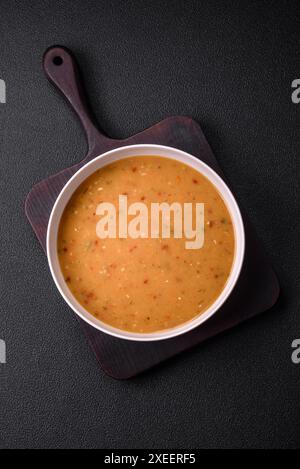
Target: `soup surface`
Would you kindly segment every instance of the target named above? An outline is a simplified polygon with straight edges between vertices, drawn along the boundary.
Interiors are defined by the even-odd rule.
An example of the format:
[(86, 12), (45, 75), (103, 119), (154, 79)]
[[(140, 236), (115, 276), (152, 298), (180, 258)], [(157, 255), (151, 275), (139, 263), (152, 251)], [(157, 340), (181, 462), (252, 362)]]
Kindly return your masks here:
[[(174, 160), (153, 156), (138, 156), (117, 161), (97, 171), (84, 181), (70, 199), (62, 216), (58, 236), (58, 254), (62, 272), (70, 290), (77, 300), (90, 313), (100, 320), (116, 328), (133, 332), (147, 333), (175, 327), (205, 312), (221, 293), (229, 277), (233, 263), (235, 246), (234, 233), (231, 217), (220, 194), (207, 178), (188, 166)], [(96, 230), (97, 224), (101, 218), (96, 212), (99, 204), (106, 202), (114, 204), (118, 215), (119, 195), (127, 195), (128, 205), (142, 201), (150, 209), (151, 203), (193, 203), (204, 203), (204, 243), (201, 249), (186, 249), (186, 237), (179, 239), (173, 237), (171, 220), (171, 238), (163, 238), (161, 231), (158, 238), (98, 238)], [(128, 216), (129, 221), (135, 217)]]

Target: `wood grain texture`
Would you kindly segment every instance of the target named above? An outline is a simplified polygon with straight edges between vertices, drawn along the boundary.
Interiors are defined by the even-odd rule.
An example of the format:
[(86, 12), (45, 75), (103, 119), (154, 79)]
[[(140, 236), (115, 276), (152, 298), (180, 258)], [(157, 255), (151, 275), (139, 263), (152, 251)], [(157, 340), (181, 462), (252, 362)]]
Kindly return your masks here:
[[(134, 376), (189, 348), (198, 344), (270, 308), (277, 300), (279, 293), (279, 284), (268, 258), (246, 214), (242, 210), (246, 235), (246, 249), (244, 265), (238, 282), (230, 297), (218, 312), (208, 321), (194, 330), (182, 336), (167, 340), (151, 343), (131, 342), (112, 337), (96, 330), (80, 319), (78, 319), (101, 366), (107, 374), (117, 379), (126, 379)], [(121, 146), (144, 143), (159, 144), (175, 147), (192, 154), (205, 162), (224, 178), (224, 176), (200, 127), (194, 120), (188, 117), (171, 117), (127, 139), (121, 140), (110, 139), (99, 131), (88, 107), (80, 81), (78, 68), (75, 60), (70, 51), (62, 47), (56, 46), (47, 50), (44, 56), (44, 70), (48, 78), (63, 94), (79, 117), (86, 134), (88, 145), (88, 153), (80, 163), (64, 170), (35, 185), (28, 195), (25, 204), (25, 212), (34, 231), (44, 250), (46, 245), (46, 234), (49, 217), (56, 198), (67, 181), (80, 167), (97, 156), (107, 151)]]

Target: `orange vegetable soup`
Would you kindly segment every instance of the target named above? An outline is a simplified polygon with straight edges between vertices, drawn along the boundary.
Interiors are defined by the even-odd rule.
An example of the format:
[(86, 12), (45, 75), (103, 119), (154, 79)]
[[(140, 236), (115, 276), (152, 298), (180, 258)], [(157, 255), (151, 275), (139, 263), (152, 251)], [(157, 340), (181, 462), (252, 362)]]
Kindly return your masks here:
[[(80, 304), (90, 313), (100, 320), (116, 328), (132, 332), (147, 333), (172, 328), (188, 321), (205, 312), (220, 295), (229, 277), (233, 263), (235, 247), (234, 231), (231, 218), (225, 203), (214, 185), (205, 177), (190, 167), (175, 160), (153, 156), (138, 156), (117, 161), (97, 171), (84, 181), (70, 199), (61, 219), (58, 236), (58, 253), (61, 269), (69, 289)], [(118, 219), (119, 195), (127, 196), (128, 205), (141, 201), (150, 210), (152, 203), (179, 203), (204, 204), (204, 245), (199, 249), (186, 249), (186, 237), (174, 238), (171, 221), (170, 238), (163, 237), (161, 230), (158, 238), (120, 238), (117, 231), (116, 238), (100, 239), (95, 228), (101, 217), (97, 213), (97, 207), (104, 202), (113, 203)], [(128, 223), (134, 216), (128, 214)]]

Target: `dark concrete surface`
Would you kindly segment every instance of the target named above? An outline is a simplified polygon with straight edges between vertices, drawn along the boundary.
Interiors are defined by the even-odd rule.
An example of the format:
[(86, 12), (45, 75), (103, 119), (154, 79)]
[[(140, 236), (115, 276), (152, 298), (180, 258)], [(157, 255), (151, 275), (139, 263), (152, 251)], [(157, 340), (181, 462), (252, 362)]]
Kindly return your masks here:
[[(300, 76), (300, 3), (296, 1), (225, 2), (211, 1), (46, 1), (32, 2), (0, 0), (0, 76), (7, 84), (7, 104), (0, 104), (0, 335), (7, 345), (7, 364), (0, 366), (0, 448), (254, 448), (300, 448), (300, 367), (291, 362), (291, 342), (300, 336), (300, 226), (299, 222), (300, 106), (291, 102), (291, 82)], [(86, 150), (83, 132), (68, 106), (45, 79), (41, 66), (42, 53), (52, 44), (61, 44), (73, 50), (80, 62), (94, 112), (103, 129), (111, 136), (121, 138), (137, 132), (170, 115), (190, 115), (201, 124), (216, 155), (240, 200), (249, 213), (278, 273), (282, 288), (281, 300), (271, 311), (131, 381), (119, 382), (108, 378), (100, 369), (74, 316), (57, 292), (50, 275), (45, 257), (25, 217), (23, 208), (26, 195), (34, 183), (82, 158)]]

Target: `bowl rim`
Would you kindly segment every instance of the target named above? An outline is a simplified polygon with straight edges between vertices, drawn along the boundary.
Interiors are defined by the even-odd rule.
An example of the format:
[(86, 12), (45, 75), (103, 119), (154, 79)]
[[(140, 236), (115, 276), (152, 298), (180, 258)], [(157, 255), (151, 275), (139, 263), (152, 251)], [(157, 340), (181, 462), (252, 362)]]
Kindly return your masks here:
[[(48, 223), (46, 243), (48, 263), (52, 277), (61, 295), (74, 312), (82, 319), (97, 330), (121, 339), (146, 342), (163, 340), (172, 338), (186, 333), (201, 325), (218, 312), (232, 292), (237, 282), (243, 265), (245, 250), (245, 235), (243, 219), (238, 204), (230, 189), (221, 177), (209, 166), (201, 160), (188, 153), (173, 147), (154, 144), (137, 144), (119, 147), (101, 154), (85, 164), (69, 179), (60, 192), (52, 209)], [(78, 302), (69, 289), (62, 274), (58, 260), (57, 245), (57, 233), (62, 214), (70, 198), (83, 181), (96, 171), (116, 161), (137, 156), (148, 156), (158, 156), (179, 161), (191, 167), (207, 178), (217, 189), (224, 201), (232, 219), (235, 237), (235, 254), (230, 274), (224, 287), (219, 296), (205, 312), (175, 327), (149, 333), (135, 333), (115, 328), (99, 320), (90, 313)]]

